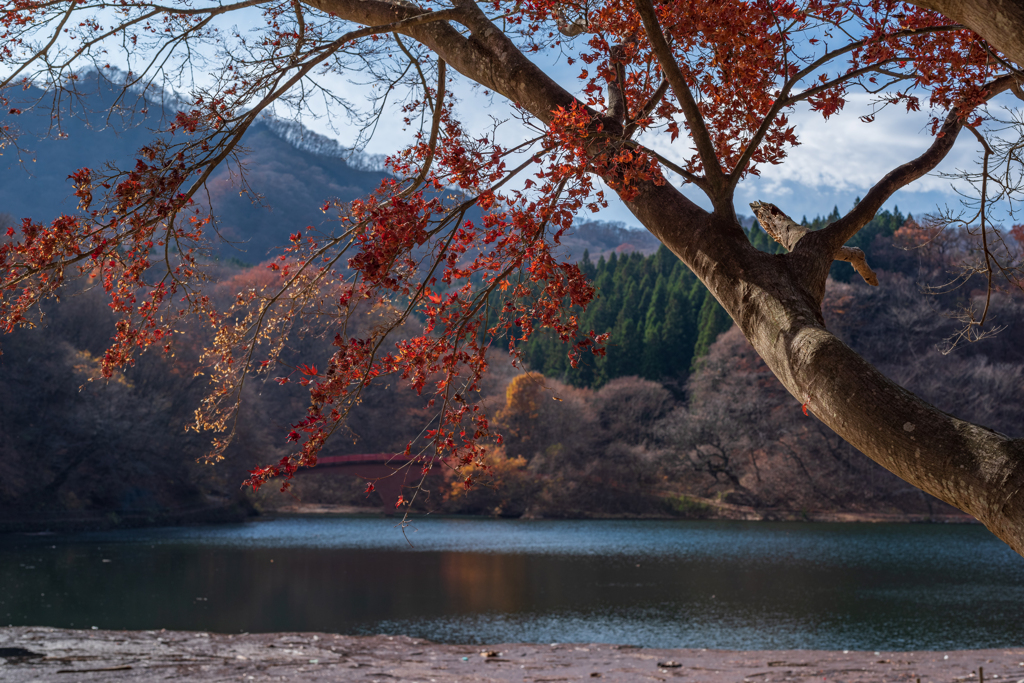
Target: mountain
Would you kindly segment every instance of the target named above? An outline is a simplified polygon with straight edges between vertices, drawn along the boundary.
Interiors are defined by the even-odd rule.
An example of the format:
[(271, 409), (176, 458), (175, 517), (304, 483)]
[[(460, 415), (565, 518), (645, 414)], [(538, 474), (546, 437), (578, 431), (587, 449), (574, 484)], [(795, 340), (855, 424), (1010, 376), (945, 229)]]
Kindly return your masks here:
[[(367, 195), (375, 189), (387, 174), (367, 163), (357, 164), (344, 160), (340, 146), (292, 124), (264, 117), (249, 128), (243, 139), (245, 182), (261, 196), (258, 200), (240, 192), (240, 180), (229, 166), (222, 166), (207, 183), (223, 241), (212, 244), (215, 254), (253, 264), (265, 260), (273, 248), (288, 244), (288, 235), (309, 226), (329, 231), (330, 225), (319, 207), (329, 199), (348, 201)], [(140, 98), (123, 106), (118, 100), (119, 89), (93, 76), (83, 79), (79, 87), (84, 94), (78, 101), (63, 101), (55, 108), (52, 95), (33, 87), (12, 99), (13, 108), (23, 108), (21, 116), (6, 115), (3, 124), (14, 124), (20, 129), (19, 150), (10, 146), (0, 151), (0, 213), (46, 221), (75, 209), (76, 202), (67, 175), (82, 167), (95, 168), (108, 161), (131, 167), (138, 149), (152, 141), (154, 128), (174, 109), (174, 99), (160, 102)]]
[[(273, 250), (287, 244), (290, 234), (312, 228), (329, 233), (333, 225), (320, 208), (328, 200), (350, 201), (371, 194), (387, 176), (381, 158), (350, 154), (343, 146), (296, 123), (263, 116), (247, 130), (242, 142), (244, 181), (258, 197), (241, 192), (241, 180), (230, 166), (224, 165), (210, 178), (208, 189), (221, 238), (210, 246), (218, 258), (252, 264), (266, 260)], [(81, 168), (97, 168), (107, 161), (130, 168), (140, 148), (152, 141), (154, 129), (175, 111), (178, 101), (164, 92), (148, 99), (134, 93), (127, 101), (119, 99), (120, 89), (92, 73), (78, 83), (79, 98), (54, 102), (53, 94), (34, 88), (11, 95), (11, 109), (21, 109), (21, 115), (4, 114), (0, 123), (20, 130), (19, 145), (0, 148), (0, 215), (7, 214), (16, 222), (25, 217), (48, 222), (62, 213), (74, 211), (77, 203), (67, 175)], [(592, 257), (636, 251), (651, 255), (660, 244), (650, 233), (615, 223), (584, 221), (565, 237), (560, 255), (567, 260), (579, 260), (588, 249)]]

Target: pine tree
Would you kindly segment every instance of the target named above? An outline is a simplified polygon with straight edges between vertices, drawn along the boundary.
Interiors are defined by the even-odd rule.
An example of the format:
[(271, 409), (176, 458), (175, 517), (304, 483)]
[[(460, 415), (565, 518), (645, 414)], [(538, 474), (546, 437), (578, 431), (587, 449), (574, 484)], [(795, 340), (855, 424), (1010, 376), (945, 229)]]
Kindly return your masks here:
[(589, 249), (585, 249), (582, 258), (578, 263), (579, 268), (587, 278), (592, 281), (596, 278), (597, 268), (590, 259)]
[(636, 283), (630, 282), (611, 335), (604, 360), (601, 376), (602, 383), (617, 377), (639, 374), (643, 342), (643, 329), (638, 327), (635, 317), (640, 299), (639, 288)]
[(732, 325), (732, 320), (710, 293), (706, 291), (698, 317), (698, 332), (693, 354), (693, 363), (698, 362), (708, 351), (718, 336)]
[(640, 375), (648, 379), (657, 380), (668, 374), (669, 361), (664, 334), (664, 327), (666, 311), (668, 302), (668, 288), (666, 278), (659, 273), (646, 313), (643, 336), (643, 345)]
[(673, 271), (679, 264), (679, 260), (665, 245), (660, 245), (654, 256), (654, 270), (657, 274), (669, 278)]
[[(586, 311), (578, 311), (581, 332), (609, 333), (605, 357), (583, 353), (575, 370), (569, 365), (566, 347), (549, 331), (539, 331), (522, 347), (524, 360), (534, 370), (578, 386), (597, 387), (616, 377), (637, 374), (656, 381), (684, 382), (693, 366), (708, 350), (719, 334), (731, 326), (732, 322), (698, 279), (663, 245), (653, 256), (645, 257), (637, 252), (621, 255), (614, 253), (593, 263), (587, 250), (579, 264), (581, 270), (595, 285), (598, 294)], [(884, 268), (886, 264), (883, 238), (888, 238), (908, 219), (895, 207), (879, 213), (849, 244), (865, 249), (870, 261)], [(784, 250), (755, 222), (747, 231), (753, 247), (769, 253), (783, 254)], [(827, 215), (801, 221), (812, 229), (819, 229), (840, 217), (837, 206)], [(849, 282), (853, 271), (845, 262), (833, 265), (832, 277)], [(880, 243), (883, 252), (871, 252)]]
[(664, 376), (684, 380), (688, 375), (692, 362), (697, 334), (696, 317), (687, 297), (680, 290), (669, 295), (661, 330), (663, 342), (662, 346), (664, 358), (662, 369)]

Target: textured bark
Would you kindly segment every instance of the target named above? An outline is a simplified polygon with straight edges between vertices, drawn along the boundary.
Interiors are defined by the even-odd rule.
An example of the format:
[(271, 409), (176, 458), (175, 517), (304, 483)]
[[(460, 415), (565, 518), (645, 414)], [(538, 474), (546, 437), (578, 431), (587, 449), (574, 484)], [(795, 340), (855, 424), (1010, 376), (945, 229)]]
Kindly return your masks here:
[(990, 44), (1019, 65), (1024, 65), (1024, 3), (1020, 0), (906, 0), (911, 4), (938, 12), (978, 33)]
[[(758, 221), (768, 234), (788, 251), (793, 251), (800, 239), (810, 232), (808, 228), (797, 223), (773, 204), (762, 202), (754, 202), (750, 204)], [(878, 286), (879, 282), (875, 273), (870, 267), (867, 262), (865, 253), (860, 248), (843, 246), (834, 255), (835, 260), (849, 262), (858, 274), (871, 286)]]
[[(709, 214), (668, 184), (642, 183), (628, 205), (639, 221), (691, 268), (734, 319), (751, 343), (790, 393), (853, 446), (906, 481), (978, 518), (1016, 551), (1024, 555), (1024, 440), (1015, 440), (941, 412), (890, 381), (825, 329), (820, 309), (829, 267), (842, 246), (872, 217), (893, 192), (932, 170), (952, 147), (962, 125), (955, 111), (947, 120), (940, 135), (922, 155), (887, 174), (850, 214), (823, 230), (803, 235), (790, 254), (773, 256), (753, 249), (721, 189), (725, 182), (716, 160), (706, 160), (717, 211)], [(468, 36), (444, 22), (420, 24), (399, 31), (423, 43), (460, 73), (524, 107), (541, 122), (550, 123), (552, 110), (579, 102), (531, 62), (474, 4), (459, 0), (459, 21), (468, 31)], [(348, 20), (369, 25), (382, 25), (423, 13), (410, 4), (377, 0), (306, 0), (310, 4)], [(651, 15), (649, 2), (638, 0), (637, 5), (647, 25)], [(647, 36), (656, 43), (660, 32), (650, 25)], [(605, 116), (605, 131), (618, 124)], [(704, 141), (696, 120), (698, 149)], [(665, 63), (670, 83), (673, 64)], [(676, 92), (686, 106), (687, 92)], [(1010, 88), (1008, 78), (997, 89)]]
[[(734, 242), (704, 238), (698, 246), (676, 227), (668, 198), (655, 193), (631, 204), (631, 208), (707, 285), (787, 390), (840, 436), (864, 454), (913, 485), (974, 516), (1019, 553), (1024, 554), (1024, 439), (1013, 439), (942, 412), (892, 382), (827, 330), (820, 314), (820, 299), (802, 283), (805, 264), (797, 254), (773, 256)], [(695, 232), (715, 231), (713, 216)]]
[(621, 60), (623, 49), (619, 44), (610, 49), (610, 68), (614, 74), (614, 78), (607, 81), (607, 115), (621, 125), (625, 123), (628, 115), (626, 102), (622, 87), (625, 82), (625, 69)]

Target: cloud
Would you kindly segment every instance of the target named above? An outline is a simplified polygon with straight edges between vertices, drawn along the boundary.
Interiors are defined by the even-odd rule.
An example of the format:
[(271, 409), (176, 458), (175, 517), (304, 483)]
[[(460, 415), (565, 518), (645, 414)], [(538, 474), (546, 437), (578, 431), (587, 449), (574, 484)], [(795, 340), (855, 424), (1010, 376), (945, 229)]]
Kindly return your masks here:
[[(907, 112), (901, 107), (888, 107), (880, 112), (872, 123), (865, 123), (859, 116), (870, 113), (872, 97), (865, 94), (850, 95), (845, 110), (827, 120), (804, 107), (792, 113), (790, 118), (801, 144), (793, 148), (779, 166), (760, 166), (761, 176), (750, 176), (741, 182), (736, 191), (736, 209), (741, 215), (749, 213), (748, 203), (755, 200), (772, 201), (795, 217), (828, 214), (835, 205), (844, 210), (850, 208), (857, 197), (862, 196), (889, 171), (921, 154), (932, 143), (928, 112)], [(919, 179), (894, 195), (887, 205), (917, 214), (933, 212), (942, 205), (960, 206), (954, 187), (966, 190), (962, 184), (940, 176), (939, 172), (951, 172), (976, 165), (979, 150), (974, 138), (966, 135), (959, 138), (954, 148), (935, 172)], [(692, 153), (692, 148), (681, 139), (667, 145), (663, 135), (645, 137), (642, 141), (673, 161), (682, 161)], [(627, 220), (625, 206), (611, 211), (616, 220)], [(692, 185), (683, 189), (691, 198), (698, 199)]]
[[(826, 120), (814, 111), (799, 110), (791, 117), (801, 144), (792, 150), (781, 166), (762, 167), (762, 183), (781, 185), (794, 182), (811, 188), (822, 187), (837, 191), (866, 191), (889, 171), (923, 153), (932, 144), (928, 112), (904, 112), (901, 107), (888, 107), (880, 112), (872, 123), (866, 123), (858, 117), (870, 111), (870, 97), (866, 95), (851, 95), (845, 111)], [(964, 137), (952, 150), (938, 170), (950, 171), (972, 165), (976, 151), (972, 138)], [(950, 191), (950, 181), (933, 174), (920, 179), (906, 189), (912, 192)]]

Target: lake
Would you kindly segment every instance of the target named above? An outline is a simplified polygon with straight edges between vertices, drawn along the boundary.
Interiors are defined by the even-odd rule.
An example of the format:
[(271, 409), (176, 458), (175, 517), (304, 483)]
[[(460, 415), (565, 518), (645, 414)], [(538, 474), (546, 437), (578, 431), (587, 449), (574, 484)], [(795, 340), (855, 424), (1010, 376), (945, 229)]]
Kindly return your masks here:
[(441, 642), (603, 642), (655, 647), (889, 650), (989, 648), (1024, 645), (1024, 561), (979, 525), (764, 523), (701, 521), (538, 521), (432, 517), (416, 521), (404, 535), (393, 520), (377, 517), (288, 517), (228, 526), (147, 529), (81, 534), (0, 536), (0, 623), (78, 628), (199, 630), (232, 633), (294, 630), (360, 634), (405, 634)]

